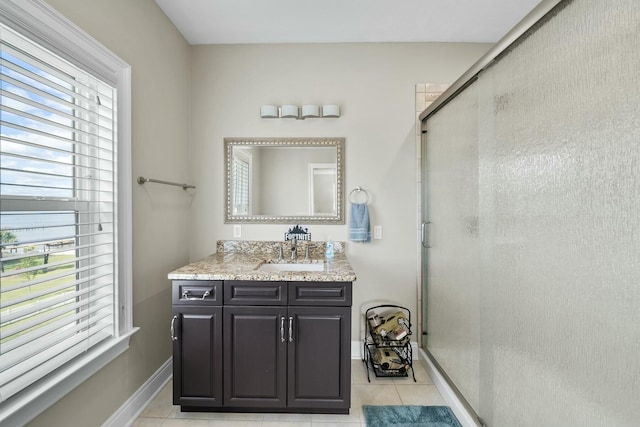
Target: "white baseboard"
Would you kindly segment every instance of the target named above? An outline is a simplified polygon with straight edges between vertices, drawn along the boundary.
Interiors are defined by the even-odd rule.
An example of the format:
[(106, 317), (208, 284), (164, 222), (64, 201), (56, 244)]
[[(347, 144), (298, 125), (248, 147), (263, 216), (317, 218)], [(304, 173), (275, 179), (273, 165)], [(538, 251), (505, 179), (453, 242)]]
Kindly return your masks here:
[(126, 402), (101, 426), (103, 427), (126, 427), (130, 426), (171, 378), (172, 374), (172, 358), (169, 358)]
[[(351, 341), (351, 359), (362, 359), (363, 357), (362, 353), (363, 349), (363, 341)], [(411, 341), (412, 353), (412, 360), (419, 360), (419, 353), (418, 349), (419, 349), (417, 342)]]
[(423, 349), (419, 348), (420, 359), (436, 387), (463, 427), (481, 427), (477, 422), (474, 415), (470, 413), (440, 372), (426, 354)]
[(351, 358), (354, 359), (362, 359), (362, 357), (363, 343), (359, 341), (352, 341), (351, 344)]

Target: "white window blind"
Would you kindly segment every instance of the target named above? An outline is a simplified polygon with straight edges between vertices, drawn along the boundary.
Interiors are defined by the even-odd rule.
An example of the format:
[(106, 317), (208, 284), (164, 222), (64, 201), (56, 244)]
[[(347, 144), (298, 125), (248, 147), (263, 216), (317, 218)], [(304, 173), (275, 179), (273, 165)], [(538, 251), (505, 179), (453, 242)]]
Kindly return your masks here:
[(235, 215), (245, 215), (249, 214), (250, 171), (250, 161), (237, 157), (233, 157), (233, 172), (232, 176), (233, 184), (233, 210)]
[(116, 192), (116, 89), (4, 26), (0, 26), (0, 72), (1, 76), (0, 111), (0, 215), (2, 268), (0, 291), (0, 403), (117, 333)]

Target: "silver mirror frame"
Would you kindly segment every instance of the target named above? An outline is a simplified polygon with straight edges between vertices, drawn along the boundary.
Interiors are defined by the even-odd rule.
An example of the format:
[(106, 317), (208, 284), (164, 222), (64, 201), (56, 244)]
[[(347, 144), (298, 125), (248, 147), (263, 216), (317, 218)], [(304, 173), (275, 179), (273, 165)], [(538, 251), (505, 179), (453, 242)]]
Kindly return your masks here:
[[(345, 138), (336, 138), (224, 138), (225, 194), (225, 200), (224, 204), (225, 214), (224, 223), (285, 224), (345, 224), (344, 209), (344, 180)], [(258, 215), (234, 215), (232, 210), (231, 195), (232, 150), (234, 146), (248, 146), (276, 147), (335, 147), (337, 151), (337, 211), (335, 216), (280, 216)]]

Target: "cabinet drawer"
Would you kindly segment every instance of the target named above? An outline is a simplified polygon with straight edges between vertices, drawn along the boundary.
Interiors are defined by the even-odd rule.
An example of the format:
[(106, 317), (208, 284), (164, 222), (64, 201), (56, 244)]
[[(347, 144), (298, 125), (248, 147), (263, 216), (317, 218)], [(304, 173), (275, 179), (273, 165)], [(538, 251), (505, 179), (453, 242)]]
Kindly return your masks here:
[(286, 305), (287, 301), (286, 282), (252, 281), (224, 281), (224, 305)]
[(352, 302), (352, 286), (350, 282), (290, 282), (289, 287), (289, 305), (331, 306), (351, 306)]
[(190, 280), (174, 280), (172, 286), (172, 300), (174, 305), (222, 305), (222, 281)]

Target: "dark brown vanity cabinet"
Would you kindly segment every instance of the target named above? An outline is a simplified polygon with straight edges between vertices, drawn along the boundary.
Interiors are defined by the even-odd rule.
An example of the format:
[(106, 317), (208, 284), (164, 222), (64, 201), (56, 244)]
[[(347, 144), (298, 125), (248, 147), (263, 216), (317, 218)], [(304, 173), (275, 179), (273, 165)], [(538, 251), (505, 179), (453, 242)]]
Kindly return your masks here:
[(226, 281), (224, 285), (223, 332), (225, 338), (223, 351), (225, 363), (223, 390), (225, 406), (261, 408), (265, 407), (282, 408), (286, 406), (286, 366), (287, 362), (286, 351), (287, 282)]
[(239, 407), (271, 407), (282, 408), (286, 406), (286, 392), (287, 344), (281, 340), (281, 336), (285, 336), (287, 309), (284, 307), (224, 306), (224, 334), (225, 338), (224, 357), (226, 362), (224, 373), (224, 400), (226, 406)]
[[(222, 410), (258, 410), (284, 412), (309, 412), (348, 413), (350, 405), (351, 299), (351, 282), (293, 282), (225, 281), (223, 287), (222, 322), (222, 397)], [(191, 404), (174, 401), (184, 407)], [(210, 360), (218, 361), (213, 353)]]
[(346, 414), (350, 406), (350, 388), (351, 370), (350, 355), (351, 307), (308, 307), (290, 306), (288, 314), (293, 328), (293, 340), (288, 344), (287, 385), (289, 408), (324, 408), (343, 409)]
[(177, 405), (197, 407), (216, 407), (222, 404), (222, 281), (179, 281), (173, 282), (172, 296), (173, 304), (171, 327), (171, 335), (173, 342), (173, 402)]

